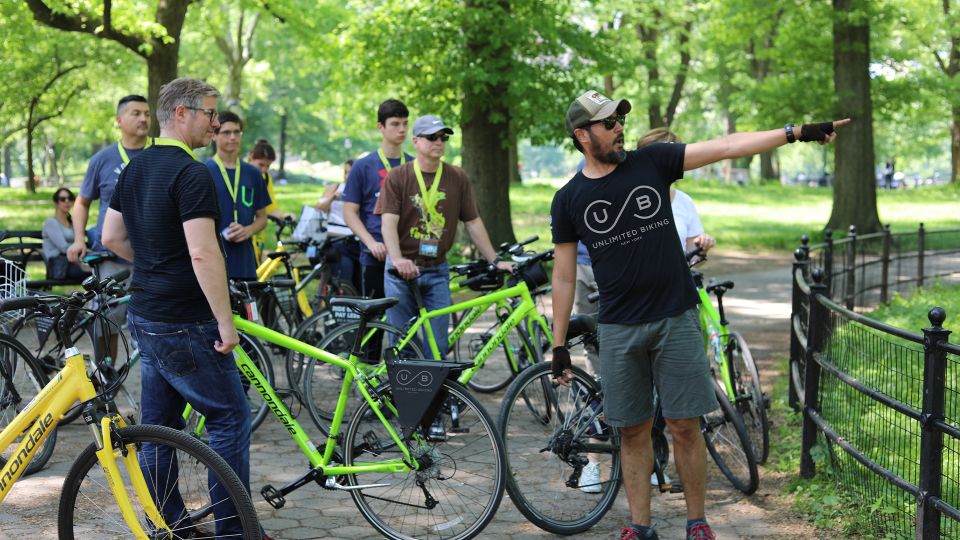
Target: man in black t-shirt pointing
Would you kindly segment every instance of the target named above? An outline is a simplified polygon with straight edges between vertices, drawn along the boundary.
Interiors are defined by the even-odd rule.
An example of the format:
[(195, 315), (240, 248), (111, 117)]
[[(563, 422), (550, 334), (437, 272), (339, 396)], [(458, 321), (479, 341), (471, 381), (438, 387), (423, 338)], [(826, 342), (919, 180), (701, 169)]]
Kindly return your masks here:
[[(757, 132), (737, 133), (718, 139), (685, 145), (658, 143), (633, 151), (624, 151), (623, 125), (632, 105), (625, 99), (612, 100), (593, 90), (578, 97), (566, 112), (566, 127), (577, 149), (585, 155), (586, 166), (555, 194), (550, 212), (555, 255), (553, 278), (554, 341), (553, 372), (563, 384), (570, 384), (570, 358), (564, 344), (575, 290), (577, 241), (584, 242), (590, 255), (600, 296), (600, 359), (606, 423), (620, 428), (623, 477), (631, 512), (631, 524), (620, 531), (621, 540), (658, 538), (651, 525), (649, 477), (653, 467), (651, 436), (654, 385), (658, 392), (675, 448), (675, 460), (683, 482), (687, 511), (687, 540), (711, 540), (715, 537), (705, 519), (706, 448), (699, 427), (699, 417), (717, 408), (710, 369), (702, 344), (697, 312), (698, 296), (676, 234), (669, 194), (670, 185), (687, 171), (719, 161), (758, 154), (797, 140), (826, 144), (836, 139), (835, 128), (848, 123), (850, 119)], [(597, 474), (590, 464), (584, 467), (582, 477)]]
[[(156, 109), (161, 131), (152, 146), (142, 151), (121, 173), (104, 221), (103, 244), (134, 265), (128, 314), (129, 329), (139, 343), (141, 358), (141, 422), (183, 429), (182, 411), (187, 403), (205, 417), (210, 446), (231, 466), (249, 491), (249, 451), (251, 428), (249, 408), (231, 350), (240, 342), (233, 321), (219, 232), (223, 227), (212, 175), (192, 151), (208, 144), (219, 124), (217, 117), (218, 90), (203, 81), (179, 78), (161, 87)], [(218, 503), (214, 508), (217, 538), (242, 533), (234, 510)], [(161, 507), (168, 524), (183, 528), (192, 526), (180, 500), (172, 496)], [(211, 486), (213, 500), (227, 500), (220, 485)], [(161, 474), (158, 480), (173, 486), (177, 479)], [(195, 530), (193, 538), (212, 532)]]

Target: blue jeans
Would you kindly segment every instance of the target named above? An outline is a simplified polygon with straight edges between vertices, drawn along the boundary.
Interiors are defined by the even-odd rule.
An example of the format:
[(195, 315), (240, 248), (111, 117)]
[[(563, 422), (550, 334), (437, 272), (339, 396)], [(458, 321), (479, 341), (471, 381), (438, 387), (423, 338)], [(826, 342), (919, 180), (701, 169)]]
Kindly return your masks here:
[[(449, 265), (445, 262), (432, 268), (421, 271), (421, 275), (414, 280), (419, 289), (425, 306), (428, 311), (450, 306), (452, 302), (449, 287)], [(388, 323), (402, 329), (411, 318), (417, 316), (418, 307), (414, 296), (407, 282), (401, 278), (391, 275), (387, 270), (384, 274), (384, 289), (386, 297), (396, 297), (401, 301), (387, 311)], [(442, 359), (446, 357), (449, 322), (449, 316), (446, 315), (430, 319), (431, 328)], [(429, 357), (433, 357), (424, 334), (423, 342), (424, 353)], [(388, 270), (394, 266), (388, 257), (386, 264)]]
[[(206, 418), (205, 426), (209, 437), (209, 446), (229, 464), (249, 491), (249, 453), (251, 434), (251, 418), (249, 406), (233, 356), (220, 354), (212, 346), (220, 337), (216, 321), (189, 323), (173, 323), (150, 321), (130, 312), (127, 317), (130, 331), (139, 343), (141, 358), (141, 408), (143, 424), (156, 424), (183, 430), (185, 423), (182, 414), (187, 403)], [(224, 519), (219, 516), (236, 515), (232, 505), (223, 502), (214, 507), (217, 536), (243, 532), (237, 519)], [(165, 500), (161, 509), (168, 523), (178, 523), (179, 528), (191, 525), (182, 521), (186, 516), (183, 501), (178, 497)], [(142, 453), (148, 457), (143, 463), (169, 464), (173, 454), (166, 448), (146, 444)], [(165, 472), (160, 475), (150, 474), (147, 478), (161, 478), (165, 485), (150, 486), (155, 492), (167, 493), (178, 477), (168, 478)], [(212, 486), (211, 501), (226, 501), (226, 493), (218, 486)]]

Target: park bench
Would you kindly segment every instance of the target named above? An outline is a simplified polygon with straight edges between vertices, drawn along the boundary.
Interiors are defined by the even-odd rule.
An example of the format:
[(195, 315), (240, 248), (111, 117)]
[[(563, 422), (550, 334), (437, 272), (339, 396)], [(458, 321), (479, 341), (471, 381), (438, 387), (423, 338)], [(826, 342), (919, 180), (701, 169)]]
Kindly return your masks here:
[[(0, 256), (11, 261), (25, 272), (28, 264), (38, 262), (45, 265), (43, 257), (42, 230), (2, 230), (0, 234)], [(76, 279), (43, 279), (41, 280), (27, 280), (26, 285), (27, 289), (42, 290), (48, 290), (54, 286), (68, 286), (79, 285), (82, 280)], [(49, 277), (48, 271), (44, 275)]]

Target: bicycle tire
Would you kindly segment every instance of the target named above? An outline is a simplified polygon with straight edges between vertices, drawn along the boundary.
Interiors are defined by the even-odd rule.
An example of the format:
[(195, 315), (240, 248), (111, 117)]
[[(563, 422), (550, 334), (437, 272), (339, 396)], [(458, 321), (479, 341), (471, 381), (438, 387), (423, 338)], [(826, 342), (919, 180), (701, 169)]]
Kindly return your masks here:
[[(501, 403), (498, 424), (506, 452), (507, 470), (506, 488), (510, 498), (521, 513), (532, 523), (544, 530), (555, 534), (570, 535), (584, 532), (599, 522), (615, 502), (622, 481), (618, 430), (602, 423), (602, 397), (600, 384), (579, 367), (572, 367), (573, 380), (568, 388), (553, 381), (550, 363), (541, 363), (529, 367), (520, 374), (508, 388)], [(545, 381), (549, 385), (551, 402), (543, 405), (552, 411), (546, 424), (539, 416), (531, 415), (528, 406), (521, 405), (523, 389), (530, 386), (541, 387)], [(567, 484), (575, 478), (579, 482), (579, 469), (590, 454), (596, 459), (600, 470), (601, 493), (584, 493), (578, 486)]]
[[(44, 369), (24, 345), (12, 337), (0, 334), (0, 388), (0, 431), (7, 427), (23, 409), (27, 406), (49, 381)], [(32, 474), (42, 469), (53, 454), (57, 438), (57, 429), (53, 428), (49, 433), (43, 444), (36, 452), (24, 471), (26, 475)], [(0, 456), (0, 468), (6, 465), (8, 457), (15, 452), (21, 438), (17, 438)]]
[[(332, 420), (343, 381), (344, 369), (309, 356), (304, 367), (303, 380), (303, 397), (310, 416), (314, 423), (325, 435), (329, 435), (329, 424)], [(317, 347), (345, 359), (349, 357), (359, 323), (349, 323), (332, 329)], [(404, 337), (405, 332), (385, 322), (372, 321), (367, 323), (367, 330), (376, 329), (380, 331), (372, 340), (380, 339), (381, 347), (389, 347), (393, 340), (386, 336)], [(402, 351), (398, 351), (398, 356), (406, 358), (426, 358), (416, 339), (412, 339)], [(343, 414), (347, 417), (364, 401), (354, 385)], [(361, 363), (371, 367), (379, 365), (383, 349), (374, 363)], [(382, 379), (386, 380), (385, 372)]]
[(758, 370), (746, 341), (739, 332), (732, 331), (726, 344), (732, 386), (735, 391), (735, 404), (742, 417), (749, 436), (756, 459), (759, 465), (765, 463), (769, 454), (769, 426), (766, 410), (765, 398), (762, 389)]
[[(269, 384), (272, 388), (274, 384), (274, 376), (272, 362), (266, 348), (254, 337), (244, 333), (239, 333), (240, 341), (238, 346), (242, 347)], [(251, 431), (256, 430), (262, 423), (270, 411), (266, 402), (246, 377), (241, 374), (241, 383), (251, 410)]]
[[(328, 331), (338, 325), (335, 317), (329, 309), (323, 309), (314, 313), (297, 326), (291, 336), (294, 339), (317, 347), (323, 340)], [(289, 386), (295, 388), (302, 385), (302, 377), (304, 369), (310, 357), (302, 353), (287, 348), (284, 360), (284, 366)]]
[[(473, 391), (484, 393), (497, 392), (507, 387), (516, 375), (509, 361), (508, 348), (519, 364), (519, 358), (525, 351), (518, 330), (514, 329), (505, 336), (503, 342), (493, 350), (480, 367), (467, 382), (467, 386)], [(501, 316), (495, 312), (488, 309), (464, 333), (452, 348), (455, 361), (463, 363), (473, 363), (476, 356), (485, 345), (499, 329), (502, 322)], [(458, 324), (463, 314), (458, 312), (453, 324)], [(491, 321), (490, 315), (494, 315), (495, 320)]]
[[(445, 440), (430, 439), (419, 428), (407, 445), (417, 460), (427, 464), (425, 457), (435, 458), (435, 462), (421, 471), (409, 471), (406, 475), (388, 472), (346, 476), (347, 484), (353, 486), (385, 483), (389, 486), (350, 490), (351, 494), (358, 509), (365, 519), (384, 536), (394, 539), (424, 538), (469, 539), (479, 534), (494, 516), (503, 496), (505, 470), (503, 444), (493, 420), (482, 405), (464, 387), (453, 381), (445, 380), (438, 397), (446, 404), (438, 415), (445, 432)], [(349, 449), (344, 464), (352, 465), (361, 458), (369, 458), (371, 450), (379, 459), (402, 457), (379, 418), (370, 413), (370, 405), (365, 400), (354, 414), (346, 431), (344, 448)], [(402, 433), (398, 420), (388, 407), (380, 408), (397, 433)], [(430, 509), (417, 505), (424, 502), (424, 490), (429, 491), (440, 503)], [(450, 404), (457, 405), (460, 432), (455, 432)], [(378, 389), (378, 393), (385, 401), (392, 398), (387, 384)]]
[(759, 475), (756, 461), (749, 436), (740, 415), (727, 397), (726, 392), (717, 385), (714, 385), (717, 399), (720, 405), (719, 409), (701, 417), (701, 429), (709, 453), (720, 470), (736, 489), (748, 495), (754, 493), (759, 485)]
[[(534, 385), (525, 387), (521, 395), (531, 414), (540, 416), (544, 423), (549, 422), (552, 411), (550, 407), (541, 406), (541, 403), (545, 404), (549, 402), (546, 397), (550, 393), (552, 381), (547, 378), (542, 378), (540, 386)], [(521, 372), (532, 364), (543, 363), (545, 353), (549, 348), (550, 344), (539, 325), (534, 325), (533, 337), (528, 337), (526, 330), (521, 330), (520, 334), (527, 344), (524, 349), (531, 351), (522, 355), (522, 360), (519, 367)]]
[[(142, 468), (151, 464), (158, 467), (143, 472), (152, 492), (157, 493), (159, 480), (170, 478), (170, 466), (157, 466), (157, 449), (161, 446), (176, 453), (173, 462), (178, 468), (177, 481), (157, 499), (168, 504), (175, 488), (187, 507), (187, 516), (194, 520), (205, 519), (201, 524), (164, 516), (175, 532), (174, 538), (192, 538), (198, 527), (211, 530), (210, 521), (237, 520), (239, 532), (245, 540), (260, 540), (261, 532), (254, 507), (247, 489), (229, 465), (208, 446), (178, 430), (156, 425), (136, 425), (115, 429), (113, 438), (115, 451), (136, 450)], [(65, 479), (58, 512), (58, 527), (60, 540), (72, 540), (76, 538), (129, 538), (131, 534), (116, 505), (104, 503), (114, 499), (97, 459), (95, 444), (90, 444), (78, 456)], [(123, 465), (119, 464), (121, 475), (120, 484), (125, 487), (135, 508), (135, 514), (146, 531), (150, 532), (150, 524), (130, 484)], [(210, 485), (217, 487), (216, 497), (218, 501), (230, 500), (234, 506), (227, 515), (213, 515)], [(127, 445), (121, 448), (121, 440)]]

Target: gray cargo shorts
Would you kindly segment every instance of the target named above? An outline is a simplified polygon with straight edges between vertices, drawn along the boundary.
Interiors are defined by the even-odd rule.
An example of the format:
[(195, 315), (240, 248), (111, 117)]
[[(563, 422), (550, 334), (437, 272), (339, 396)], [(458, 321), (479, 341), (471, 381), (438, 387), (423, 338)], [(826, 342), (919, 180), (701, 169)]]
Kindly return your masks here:
[(694, 307), (681, 314), (652, 322), (627, 325), (615, 324), (601, 324), (599, 328), (601, 379), (604, 395), (605, 422), (616, 427), (627, 427), (641, 424), (652, 418), (655, 413), (653, 391), (655, 385), (662, 404), (664, 417), (671, 419), (697, 418), (718, 408), (713, 379), (705, 352), (698, 316), (698, 307)]

